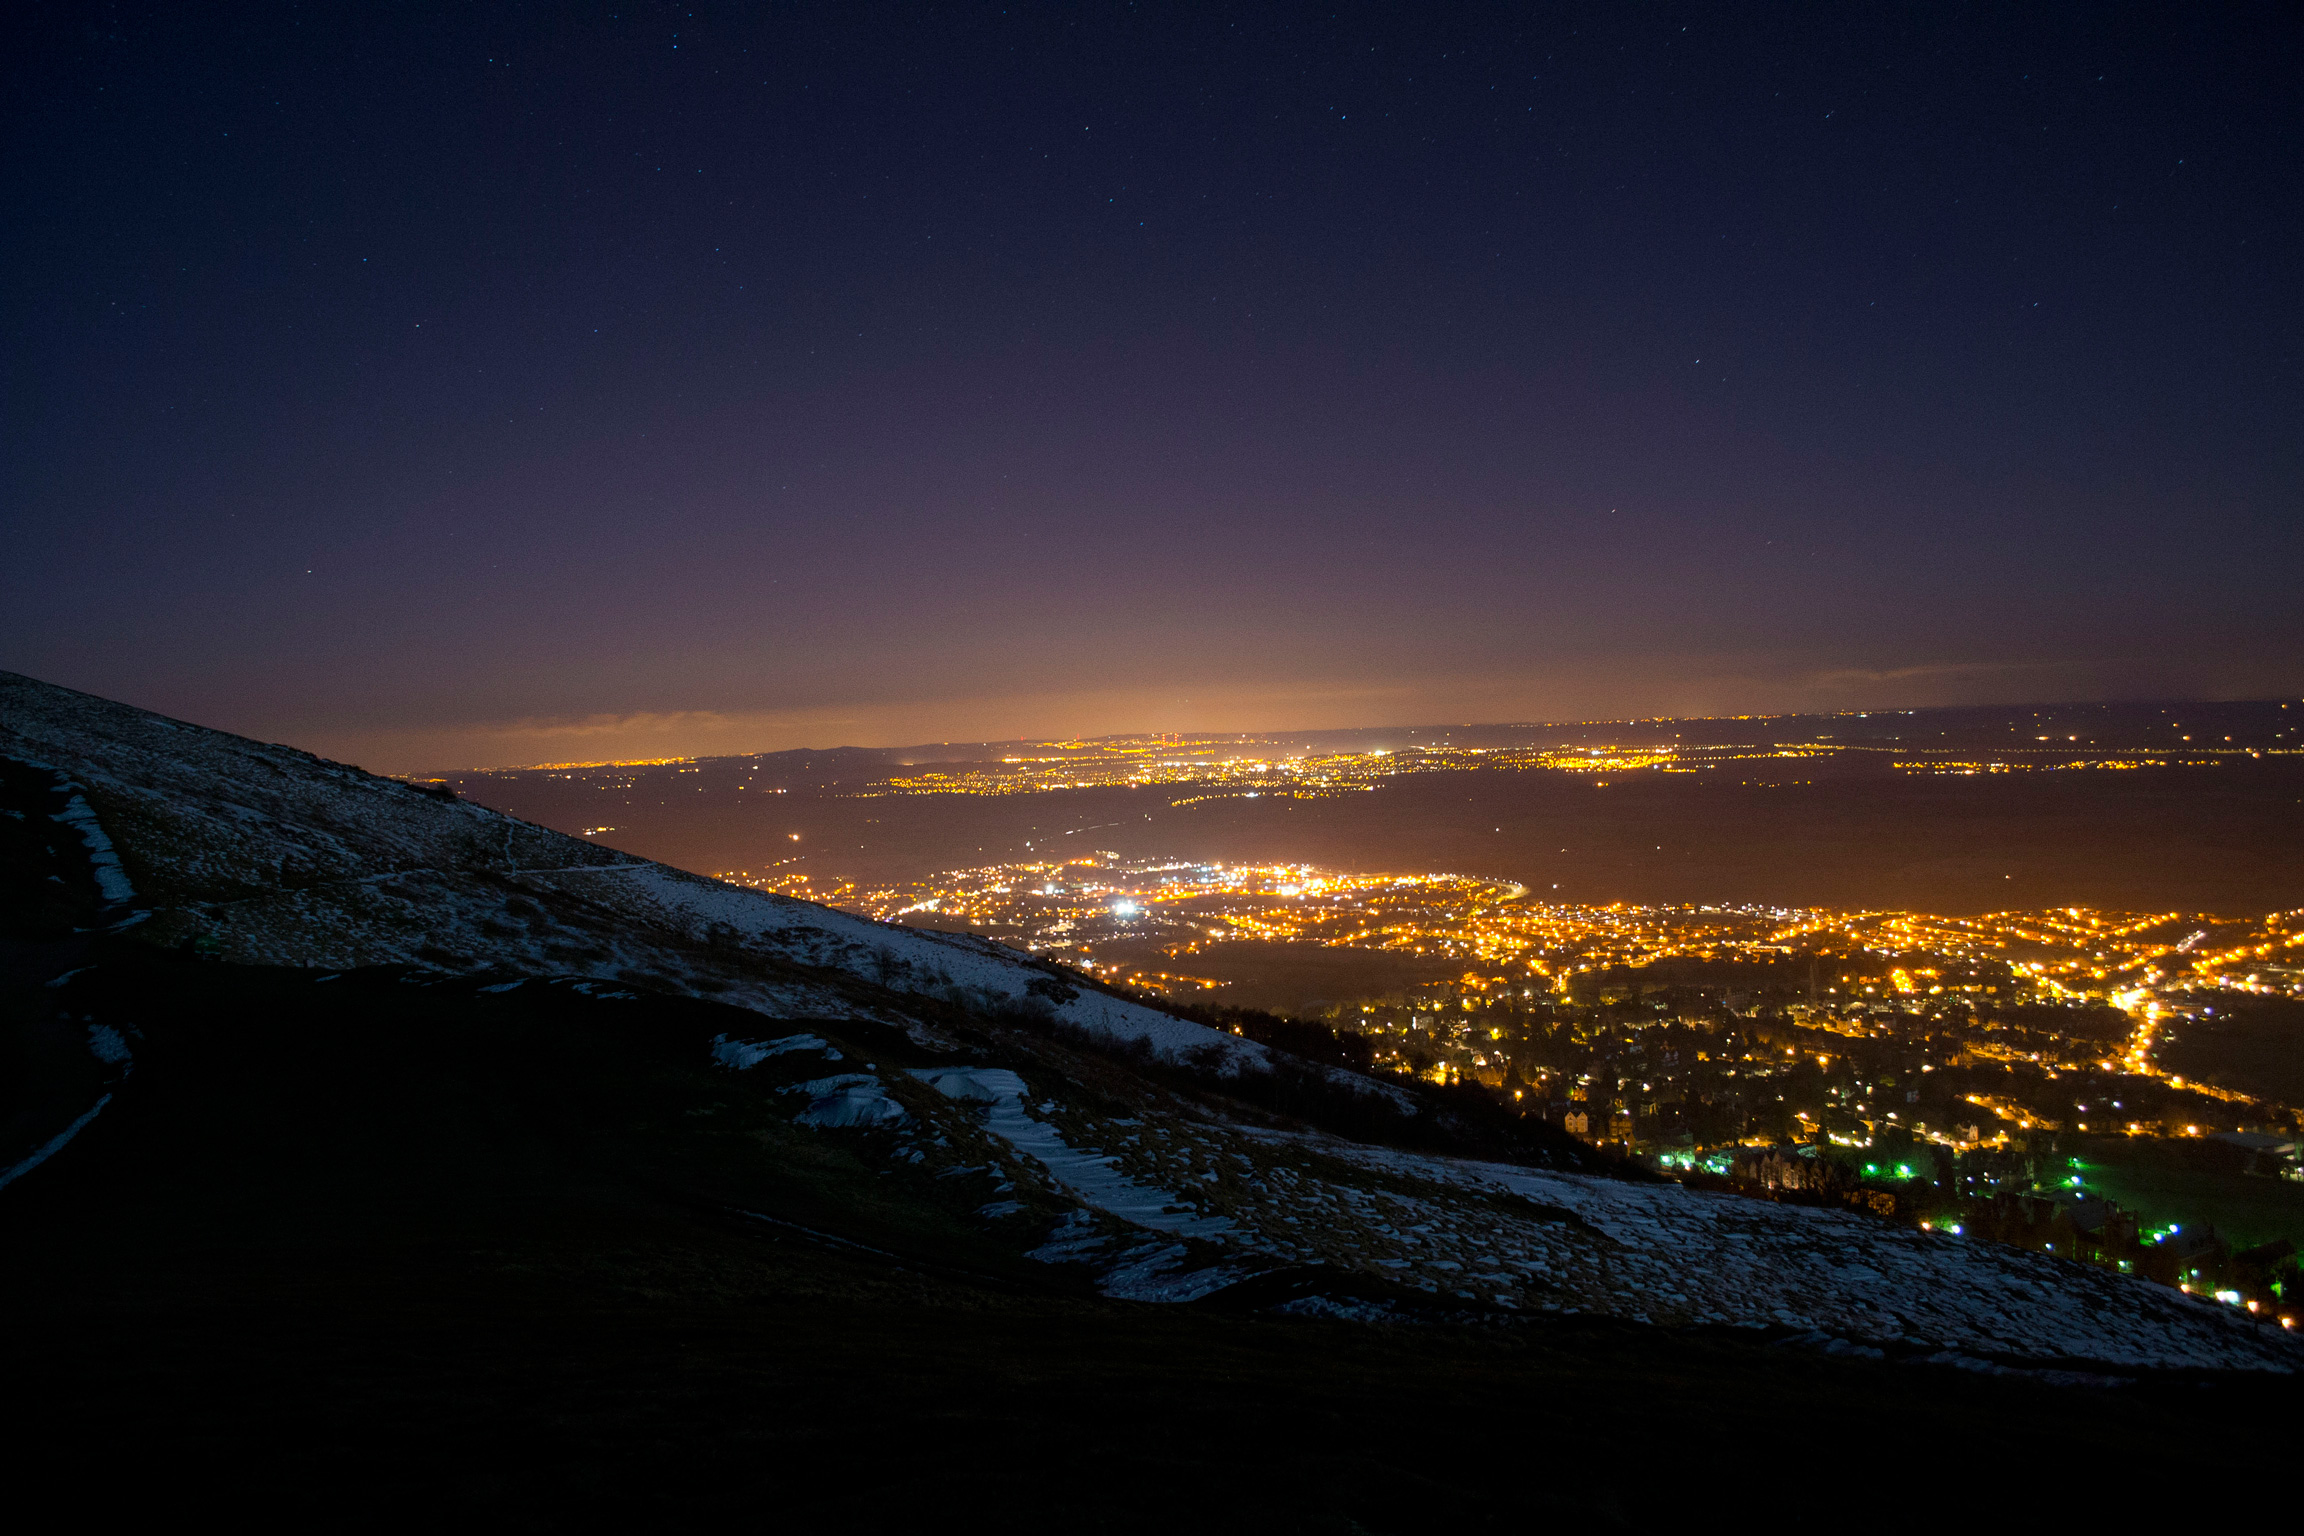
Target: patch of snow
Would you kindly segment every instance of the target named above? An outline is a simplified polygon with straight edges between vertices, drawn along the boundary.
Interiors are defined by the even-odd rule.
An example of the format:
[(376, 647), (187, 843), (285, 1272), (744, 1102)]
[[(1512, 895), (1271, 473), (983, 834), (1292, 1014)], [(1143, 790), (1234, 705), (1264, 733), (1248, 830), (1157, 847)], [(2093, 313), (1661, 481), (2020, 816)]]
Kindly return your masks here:
[(104, 832), (93, 809), (76, 786), (72, 786), (64, 810), (53, 815), (52, 820), (69, 826), (77, 832), (88, 851), (91, 872), (106, 903), (113, 906), (127, 906), (136, 900), (136, 892), (109, 837)]
[(28, 1156), (0, 1174), (0, 1189), (5, 1187), (46, 1161), (58, 1152), (92, 1121), (111, 1100), (112, 1094), (106, 1093), (99, 1098), (94, 1105), (59, 1133)]
[(1203, 1215), (1169, 1191), (1139, 1184), (1118, 1170), (1115, 1156), (1072, 1147), (1052, 1124), (1033, 1117), (1025, 1101), (1029, 1090), (1017, 1074), (1004, 1068), (916, 1068), (913, 1073), (952, 1099), (987, 1104), (987, 1127), (1014, 1147), (1039, 1161), (1058, 1182), (1087, 1204), (1142, 1227), (1183, 1236), (1211, 1238), (1233, 1231), (1229, 1218)]
[(819, 1036), (805, 1033), (765, 1042), (734, 1039), (725, 1034), (714, 1036), (713, 1055), (715, 1060), (738, 1071), (747, 1070), (772, 1057), (794, 1051), (818, 1051), (832, 1061), (842, 1060), (842, 1054)]
[(1046, 1263), (1084, 1262), (1108, 1246), (1108, 1239), (1097, 1232), (1094, 1220), (1082, 1209), (1065, 1213), (1041, 1245), (1024, 1255), (1031, 1260)]
[(1118, 1299), (1170, 1304), (1193, 1301), (1237, 1283), (1252, 1273), (1249, 1269), (1224, 1265), (1186, 1268), (1190, 1251), (1180, 1244), (1142, 1246), (1123, 1256), (1121, 1262), (1101, 1276), (1100, 1288), (1105, 1295)]
[(878, 1086), (878, 1079), (869, 1073), (855, 1072), (833, 1075), (786, 1086), (779, 1091), (786, 1093), (803, 1093), (813, 1096), (821, 1096), (839, 1092), (852, 1087)]
[(1004, 1094), (1020, 1097), (1028, 1090), (1013, 1071), (991, 1068), (936, 1068), (911, 1068), (909, 1074), (926, 1083), (947, 1097), (964, 1102), (989, 1104), (998, 1102)]
[(1341, 1299), (1315, 1294), (1294, 1299), (1269, 1309), (1277, 1315), (1341, 1320), (1364, 1323), (1386, 1321), (1396, 1315), (1394, 1309), (1382, 1303)]
[(790, 1086), (781, 1091), (809, 1094), (811, 1103), (795, 1118), (795, 1123), (818, 1128), (850, 1128), (897, 1124), (909, 1118), (907, 1111), (888, 1096), (877, 1078), (863, 1072), (837, 1075)]

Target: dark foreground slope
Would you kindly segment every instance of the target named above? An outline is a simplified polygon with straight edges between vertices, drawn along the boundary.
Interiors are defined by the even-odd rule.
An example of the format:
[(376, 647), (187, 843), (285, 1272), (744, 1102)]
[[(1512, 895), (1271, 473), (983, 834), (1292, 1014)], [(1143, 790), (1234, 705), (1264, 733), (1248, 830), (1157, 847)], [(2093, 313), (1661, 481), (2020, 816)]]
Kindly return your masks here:
[[(12, 1497), (65, 1489), (93, 1513), (215, 1512), (252, 1524), (400, 1525), (423, 1515), (521, 1530), (737, 1521), (771, 1530), (999, 1526), (1022, 1530), (1462, 1531), (1753, 1523), (1821, 1500), (1870, 1527), (1913, 1528), (2068, 1503), (2071, 1482), (2026, 1470), (2119, 1462), (2121, 1483), (2189, 1493), (2226, 1489), (2285, 1455), (2286, 1383), (2259, 1376), (2148, 1377), (2110, 1388), (1822, 1355), (1729, 1333), (1562, 1320), (1507, 1326), (1442, 1316), (1384, 1326), (1276, 1317), (1240, 1297), (1161, 1307), (1100, 1298), (1071, 1268), (1022, 1261), (967, 1218), (969, 1204), (793, 1124), (771, 1090), (705, 1064), (731, 1010), (708, 1003), (376, 971), (338, 977), (202, 962), (111, 941), (54, 998), (79, 1023), (145, 1020), (134, 1072), (103, 1116), (0, 1203), (0, 1374)], [(53, 1005), (15, 990), (11, 1021)]]

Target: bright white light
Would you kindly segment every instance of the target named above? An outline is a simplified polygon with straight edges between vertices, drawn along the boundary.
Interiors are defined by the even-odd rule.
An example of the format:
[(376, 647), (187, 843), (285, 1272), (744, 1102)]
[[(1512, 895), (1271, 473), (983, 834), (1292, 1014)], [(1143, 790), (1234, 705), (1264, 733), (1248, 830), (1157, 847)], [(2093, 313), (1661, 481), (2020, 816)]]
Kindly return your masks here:
[(1114, 904), (1111, 910), (1116, 916), (1125, 918), (1137, 915), (1139, 909), (1136, 903), (1124, 900)]

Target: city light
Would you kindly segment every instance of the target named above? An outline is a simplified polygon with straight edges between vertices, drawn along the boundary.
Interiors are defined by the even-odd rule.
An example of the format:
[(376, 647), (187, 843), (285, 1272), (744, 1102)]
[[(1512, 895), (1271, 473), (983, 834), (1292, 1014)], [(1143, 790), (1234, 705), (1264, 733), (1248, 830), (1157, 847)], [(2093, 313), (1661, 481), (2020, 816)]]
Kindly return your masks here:
[[(1469, 872), (1343, 870), (1296, 862), (1254, 864), (1088, 850), (952, 870), (904, 885), (819, 887), (791, 869), (724, 877), (890, 920), (970, 933), (1064, 964), (1094, 981), (1187, 1002), (1224, 1006), (1263, 944), (1329, 953), (1345, 978), (1385, 960), (1426, 979), (1362, 989), (1337, 981), (1320, 1023), (1352, 1038), (1367, 1068), (1435, 1084), (1488, 1088), (1506, 1108), (1641, 1159), (1667, 1176), (1838, 1204), (1946, 1236), (2022, 1242), (2038, 1251), (2189, 1289), (2270, 1314), (2265, 1294), (2236, 1288), (2220, 1267), (2230, 1246), (2174, 1223), (2145, 1230), (2106, 1199), (2108, 1181), (2046, 1137), (2207, 1139), (2292, 1112), (2167, 1068), (2164, 1053), (2240, 977), (2272, 975), (2264, 956), (2304, 959), (2304, 912), (2249, 918), (2067, 907), (1953, 915), (1722, 903), (1576, 903), (1540, 898), (1523, 883)], [(2037, 1214), (2083, 1207), (2129, 1223), (2118, 1243)], [(2269, 1169), (2304, 1178), (2291, 1151)]]

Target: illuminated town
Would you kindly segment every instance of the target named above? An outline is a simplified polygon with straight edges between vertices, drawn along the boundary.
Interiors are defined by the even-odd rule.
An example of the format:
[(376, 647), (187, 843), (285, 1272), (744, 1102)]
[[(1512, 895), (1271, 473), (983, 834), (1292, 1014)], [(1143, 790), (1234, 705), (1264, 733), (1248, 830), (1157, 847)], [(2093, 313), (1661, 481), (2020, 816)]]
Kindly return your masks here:
[(1912, 774), (1957, 775), (2214, 766), (2222, 762), (2297, 755), (2295, 747), (2180, 741), (2168, 747), (2084, 745), (2075, 733), (2061, 742), (2044, 735), (1979, 754), (1973, 746), (1939, 747), (1836, 742), (1691, 744), (1664, 738), (1578, 745), (1462, 746), (1441, 742), (1357, 751), (1325, 751), (1277, 740), (1211, 737), (1126, 737), (1036, 743), (990, 762), (951, 765), (888, 776), (860, 792), (868, 794), (1023, 794), (1106, 787), (1189, 786), (1196, 792), (1178, 805), (1228, 796), (1316, 798), (1373, 789), (1384, 780), (1406, 774), (1484, 770), (1551, 770), (1599, 776), (1643, 771), (1686, 774), (1733, 773), (1741, 765), (1820, 760)]
[[(1442, 1084), (1475, 1084), (1587, 1141), (1614, 1146), (1680, 1178), (1804, 1201), (1844, 1201), (2223, 1292), (2236, 1304), (2288, 1307), (2290, 1283), (2196, 1222), (2147, 1223), (2096, 1188), (2089, 1148), (2174, 1146), (2295, 1187), (2297, 1115), (2291, 1104), (2189, 1076), (2177, 1064), (2184, 1037), (2248, 1006), (2304, 999), (2304, 911), (2247, 919), (2065, 908), (1968, 916), (1727, 907), (1548, 904), (1513, 882), (1453, 874), (1366, 874), (1311, 867), (1147, 860), (1100, 854), (957, 870), (907, 887), (813, 889), (800, 874), (724, 877), (907, 924), (971, 933), (1054, 959), (1111, 985), (1161, 995), (1238, 1029), (1304, 1026), (1226, 1004), (1252, 946), (1273, 957), (1318, 952), (1339, 980), (1313, 1016), (1361, 1064)], [(1356, 962), (1409, 962), (1426, 980), (1350, 991)]]

